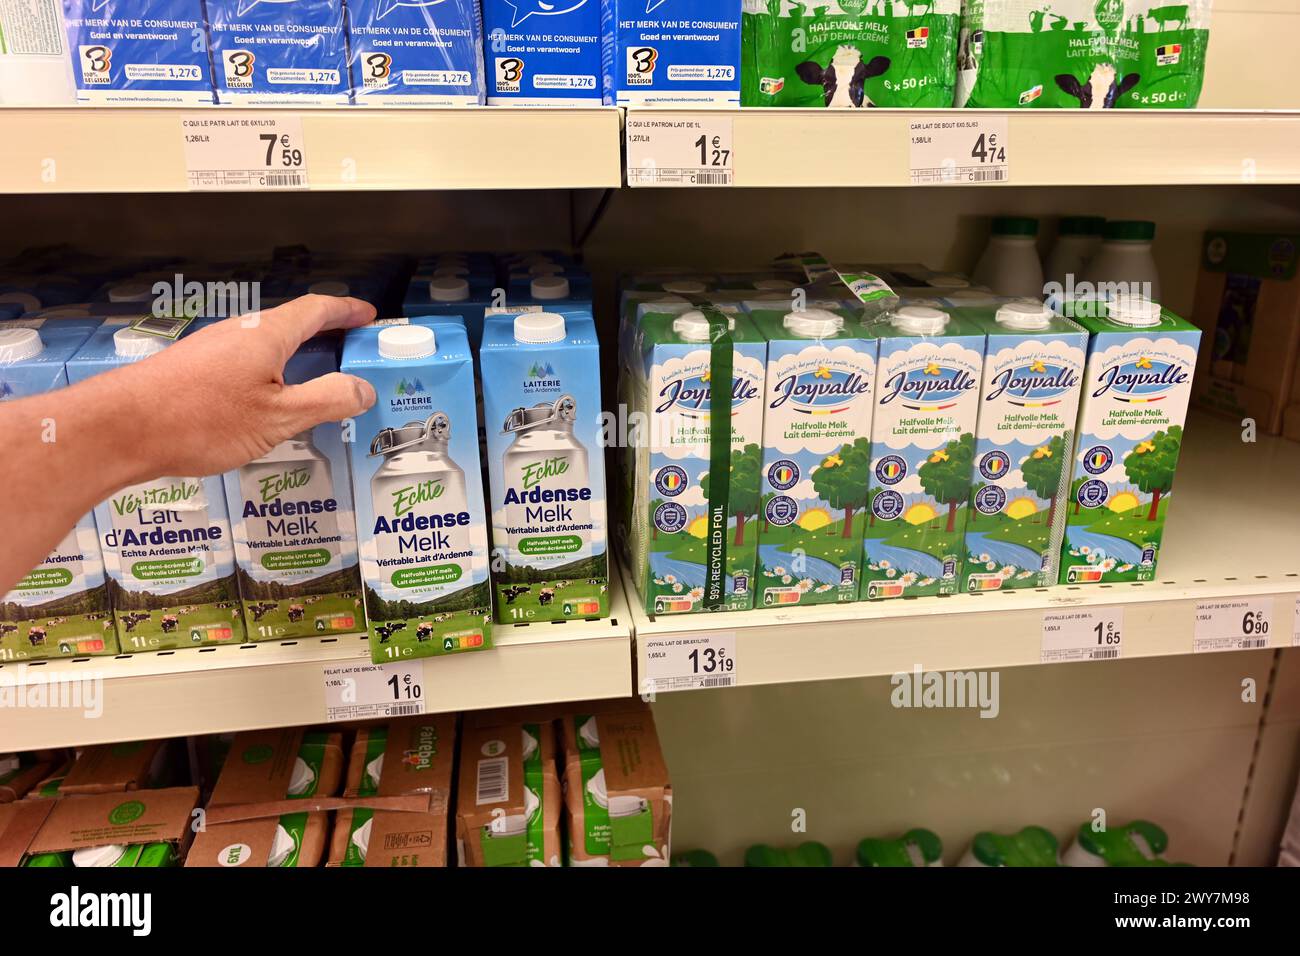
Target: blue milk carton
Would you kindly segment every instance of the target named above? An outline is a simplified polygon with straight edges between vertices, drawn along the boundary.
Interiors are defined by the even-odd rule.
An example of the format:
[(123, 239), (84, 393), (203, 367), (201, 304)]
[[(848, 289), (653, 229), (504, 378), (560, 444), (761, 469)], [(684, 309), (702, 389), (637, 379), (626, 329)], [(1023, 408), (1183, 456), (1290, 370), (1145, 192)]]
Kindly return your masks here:
[(386, 320), (346, 333), (341, 370), (370, 381), (378, 395), (375, 405), (356, 420), (357, 440), (349, 445), (362, 573), (372, 658), (376, 663), (483, 649), (491, 646), (491, 599), (488, 575), (488, 541), (481, 476), (473, 368), (466, 333), (455, 316)]
[(458, 316), (463, 319), (471, 348), (476, 356), (482, 338), (485, 311), (500, 304), (501, 298), (495, 294), (495, 283), (490, 277), (478, 276), (463, 277), (454, 275), (442, 275), (424, 280), (413, 278), (403, 302), (403, 314), (408, 317), (437, 316)]
[(985, 341), (985, 332), (977, 322), (940, 309), (905, 304), (868, 325), (880, 339), (872, 433), (872, 459), (867, 491), (868, 522), (864, 528), (864, 561), (861, 596), (869, 600), (957, 593), (960, 583)]
[[(123, 653), (244, 642), (246, 632), (236, 584), (231, 528), (222, 480), (219, 476), (164, 476), (126, 487), (95, 507), (95, 519)], [(171, 340), (130, 328), (131, 318), (115, 317), (107, 319), (66, 364), (71, 384), (156, 354), (169, 345)], [(198, 320), (185, 330), (187, 334), (212, 323)]]
[(484, 101), (482, 22), (476, 0), (347, 0), (351, 79), (355, 105), (381, 107), (449, 107), (481, 105)]
[[(0, 662), (7, 661), (117, 653), (118, 645), (93, 515), (85, 514), (40, 564), (18, 581), (7, 595), (0, 596)], [(100, 323), (97, 319), (55, 319), (27, 318), (0, 322), (0, 402), (50, 392), (68, 384), (64, 365)]]
[(735, 108), (740, 105), (741, 5), (737, 0), (602, 0), (602, 61), (604, 102), (613, 105), (697, 108)]
[(213, 79), (219, 104), (238, 106), (346, 106), (350, 101), (343, 0), (205, 0), (213, 65)]
[(481, 357), (490, 482), (497, 620), (506, 623), (599, 617), (608, 615), (607, 533), (598, 341), (590, 312), (573, 311), (568, 314), (537, 312), (494, 316), (486, 322)]
[(78, 103), (91, 105), (180, 106), (214, 105), (214, 97), (202, 0), (63, 0), (70, 52), (73, 56)]
[(487, 49), (485, 63), (488, 80), (488, 103), (495, 105), (541, 106), (595, 106), (601, 104), (601, 0), (564, 0), (555, 4), (542, 0), (482, 0)]
[[(351, 485), (342, 424), (325, 422), (278, 444), (266, 454), (223, 476), (232, 519), (239, 588), (250, 637), (254, 640), (325, 636), (364, 629)], [(337, 336), (319, 336), (304, 342), (285, 366), (285, 383), (298, 384), (338, 370)]]
[(1087, 333), (1075, 323), (1057, 316), (1039, 301), (1003, 299), (1000, 304), (954, 310), (980, 323), (987, 337), (966, 537), (966, 552), (962, 591), (975, 592), (1047, 586), (1054, 583), (1064, 527), (1076, 422), (1087, 344)]
[(877, 342), (848, 310), (835, 310), (811, 303), (799, 312), (764, 302), (745, 303), (756, 326), (768, 341), (764, 413), (758, 558), (756, 568), (756, 603), (763, 607), (857, 601), (860, 578), (868, 476), (872, 457), (870, 425), (874, 395)]

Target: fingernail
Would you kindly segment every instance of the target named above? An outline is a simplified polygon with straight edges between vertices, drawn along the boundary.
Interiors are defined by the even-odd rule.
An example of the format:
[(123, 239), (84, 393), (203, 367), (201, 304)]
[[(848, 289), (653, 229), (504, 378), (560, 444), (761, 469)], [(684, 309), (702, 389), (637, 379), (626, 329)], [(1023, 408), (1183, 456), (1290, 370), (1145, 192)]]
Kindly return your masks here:
[(372, 385), (368, 382), (362, 379), (354, 377), (354, 387), (356, 391), (357, 399), (362, 411), (369, 409), (374, 404), (377, 399), (377, 395)]

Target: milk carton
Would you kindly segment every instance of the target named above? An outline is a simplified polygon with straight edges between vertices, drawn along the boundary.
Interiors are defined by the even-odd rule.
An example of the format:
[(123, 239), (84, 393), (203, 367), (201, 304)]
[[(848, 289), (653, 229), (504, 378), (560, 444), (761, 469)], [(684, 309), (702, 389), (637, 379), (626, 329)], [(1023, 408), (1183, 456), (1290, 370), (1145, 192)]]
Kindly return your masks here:
[(725, 314), (713, 304), (700, 309), (648, 312), (639, 319), (637, 334), (629, 340), (621, 388), (634, 430), (629, 436), (630, 480), (626, 526), (630, 570), (648, 614), (749, 609), (753, 602), (753, 580), (757, 543), (766, 344), (746, 314)]
[[(19, 580), (9, 593), (0, 597), (0, 661), (116, 653), (118, 646), (93, 516), (88, 513), (69, 531), (44, 560)], [(93, 319), (48, 320), (36, 318), (0, 322), (0, 402), (36, 395), (66, 386), (65, 364), (100, 323)]]
[(734, 108), (740, 106), (741, 6), (734, 0), (601, 0), (603, 45), (602, 52), (604, 103), (622, 106), (650, 106), (696, 108)]
[[(265, 455), (224, 476), (233, 529), (239, 588), (250, 636), (253, 640), (323, 636), (362, 630), (364, 626), (351, 487), (342, 425), (326, 422), (280, 443)], [(335, 339), (321, 336), (305, 342), (285, 366), (285, 383), (298, 384), (338, 370)]]
[(87, 105), (172, 106), (213, 105), (214, 101), (202, 0), (63, 0), (68, 32), (68, 45), (74, 60), (78, 104)]
[(865, 600), (956, 593), (959, 587), (974, 448), (985, 335), (979, 324), (950, 312), (924, 306), (903, 305), (870, 326), (880, 339), (872, 436), (872, 460), (867, 495), (868, 517), (864, 530), (865, 562), (861, 595)]
[(218, 104), (241, 106), (346, 106), (350, 101), (343, 0), (205, 0)]
[(403, 303), (403, 314), (409, 317), (457, 315), (463, 319), (471, 348), (477, 354), (482, 337), (485, 311), (501, 304), (502, 298), (498, 295), (494, 282), (489, 278), (446, 274), (433, 276), (426, 279), (413, 278)]
[(839, 108), (890, 107), (931, 108), (952, 106), (960, 0), (930, 0), (924, 3), (869, 3), (864, 0), (827, 4), (801, 4), (777, 0), (742, 0), (744, 40), (742, 102), (743, 106)]
[(1082, 393), (1064, 544), (1061, 557), (1060, 582), (1070, 584), (1153, 580), (1176, 469), (1201, 333), (1195, 326), (1146, 299), (1119, 296), (1107, 307), (1076, 311), (1076, 321), (1091, 334)]
[(505, 623), (599, 617), (608, 614), (608, 580), (606, 516), (598, 346), (594, 324), (589, 314), (533, 312), (490, 317), (486, 325), (481, 356), (491, 495), (492, 535), (497, 620)]
[[(221, 476), (164, 476), (129, 486), (95, 507), (95, 519), (123, 652), (131, 652), (244, 642), (245, 630), (235, 577), (231, 528)], [(74, 383), (158, 353), (171, 343), (166, 338), (132, 329), (128, 318), (108, 318), (67, 363), (69, 381)], [(188, 326), (187, 333), (211, 323), (201, 321)]]
[(373, 661), (378, 662), (483, 649), (491, 645), (491, 601), (488, 577), (488, 543), (483, 501), (471, 354), (463, 327), (456, 318), (391, 319), (346, 333), (341, 370), (368, 380), (379, 395), (375, 405), (356, 420), (357, 440), (349, 445), (364, 592)]
[(1056, 582), (1057, 560), (1064, 528), (1075, 426), (1087, 344), (1087, 332), (1067, 319), (1057, 317), (1037, 300), (1012, 300), (990, 308), (960, 310), (959, 314), (976, 319), (987, 334), (970, 503), (965, 539), (966, 553), (962, 590), (969, 592), (1046, 586)]
[(406, 0), (347, 0), (351, 79), (355, 103), (360, 106), (430, 108), (481, 105), (484, 101), (482, 25), (478, 4), (472, 0), (436, 0), (432, 2), (410, 2)]
[(571, 0), (567, 3), (549, 3), (544, 0), (482, 0), (486, 47), (485, 65), (488, 75), (488, 102), (493, 105), (542, 106), (597, 106), (602, 103), (601, 77), (601, 0)]
[(768, 341), (761, 478), (762, 507), (756, 575), (756, 602), (764, 607), (857, 600), (861, 570), (862, 537), (871, 454), (870, 423), (874, 395), (877, 342), (850, 314), (813, 306), (800, 312), (768, 307), (751, 309), (751, 318)]

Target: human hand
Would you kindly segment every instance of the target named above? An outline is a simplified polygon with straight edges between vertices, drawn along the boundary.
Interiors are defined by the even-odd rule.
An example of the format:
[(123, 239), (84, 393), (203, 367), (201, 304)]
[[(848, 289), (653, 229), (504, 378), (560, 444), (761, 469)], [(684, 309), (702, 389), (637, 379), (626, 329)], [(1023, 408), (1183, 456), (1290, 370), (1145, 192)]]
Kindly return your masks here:
[(295, 386), (283, 383), (284, 365), (304, 341), (319, 332), (360, 326), (376, 318), (374, 307), (357, 299), (308, 294), (271, 310), (225, 320), (193, 333), (147, 359), (97, 378), (140, 426), (128, 453), (138, 464), (133, 480), (144, 481), (163, 475), (206, 476), (234, 469), (269, 452), (277, 444), (322, 422), (338, 421), (361, 414), (375, 402), (374, 388), (360, 378), (335, 372)]

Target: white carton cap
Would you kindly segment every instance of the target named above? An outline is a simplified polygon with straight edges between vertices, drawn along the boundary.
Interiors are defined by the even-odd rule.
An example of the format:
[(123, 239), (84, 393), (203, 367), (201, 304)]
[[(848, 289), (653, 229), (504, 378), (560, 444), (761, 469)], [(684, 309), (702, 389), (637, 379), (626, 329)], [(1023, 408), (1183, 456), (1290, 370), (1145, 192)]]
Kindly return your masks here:
[(997, 309), (996, 318), (997, 323), (1011, 329), (1030, 331), (1046, 329), (1050, 324), (1053, 313), (1044, 303), (1026, 299), (1006, 303)]
[(429, 294), (432, 301), (439, 302), (451, 302), (462, 301), (468, 298), (469, 294), (468, 282), (463, 278), (446, 276), (432, 279), (428, 284)]
[(42, 303), (40, 299), (34, 295), (24, 292), (14, 291), (0, 293), (0, 303), (14, 303), (20, 305), (24, 311), (36, 311), (42, 309)]
[(813, 308), (808, 310), (789, 312), (783, 319), (784, 327), (798, 336), (808, 338), (823, 338), (834, 335), (843, 329), (844, 322), (842, 316), (825, 309)]
[(776, 291), (781, 290), (788, 291), (795, 288), (795, 284), (792, 280), (774, 278), (756, 280), (753, 284), (753, 288), (760, 291)]
[(118, 283), (109, 289), (108, 296), (110, 302), (142, 302), (151, 301), (154, 297), (152, 282), (146, 280), (129, 280)]
[(661, 287), (664, 292), (679, 294), (701, 294), (705, 292), (707, 288), (705, 283), (697, 280), (675, 280), (662, 283)]
[(151, 334), (126, 327), (117, 330), (113, 335), (115, 352), (119, 356), (129, 358), (138, 358), (148, 356), (161, 351), (169, 344), (170, 340)]
[[(702, 311), (692, 310), (679, 315), (674, 319), (672, 327), (674, 333), (684, 340), (701, 342), (709, 340), (709, 320)], [(728, 330), (734, 330), (735, 322), (734, 315), (727, 314)]]
[(969, 280), (962, 276), (954, 274), (941, 273), (931, 276), (927, 281), (928, 285), (935, 288), (956, 289), (962, 289), (970, 287), (971, 284)]
[(345, 282), (336, 280), (323, 280), (312, 283), (308, 288), (308, 293), (333, 296), (348, 296), (350, 293), (349, 285)]
[(1145, 297), (1133, 295), (1119, 294), (1108, 302), (1108, 318), (1118, 324), (1135, 327), (1149, 327), (1160, 323), (1161, 309), (1159, 304)]
[(570, 293), (569, 283), (568, 279), (561, 276), (539, 276), (531, 280), (530, 289), (531, 297), (535, 299), (548, 300), (556, 300), (568, 298)]
[(35, 328), (11, 328), (9, 329), (0, 329), (0, 365), (6, 365), (28, 360), (41, 353), (44, 349), (43, 341)]
[(565, 320), (561, 314), (544, 312), (529, 312), (517, 315), (514, 320), (514, 337), (517, 342), (528, 344), (544, 344), (562, 341), (566, 334)]
[(941, 310), (925, 306), (909, 305), (898, 309), (891, 315), (891, 323), (901, 331), (916, 335), (933, 335), (941, 333), (949, 322), (949, 315)]
[(436, 343), (433, 329), (427, 326), (415, 325), (385, 326), (378, 334), (378, 350), (381, 357), (401, 361), (418, 359), (432, 356), (436, 351)]

